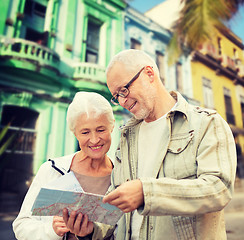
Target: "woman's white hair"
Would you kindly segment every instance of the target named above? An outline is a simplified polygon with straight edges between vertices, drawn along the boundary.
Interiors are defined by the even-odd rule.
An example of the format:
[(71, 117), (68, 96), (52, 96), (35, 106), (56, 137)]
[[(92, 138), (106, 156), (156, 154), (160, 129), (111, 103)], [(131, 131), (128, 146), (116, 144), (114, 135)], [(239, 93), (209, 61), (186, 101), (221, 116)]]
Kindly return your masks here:
[(111, 128), (114, 124), (114, 117), (112, 108), (109, 102), (101, 95), (97, 93), (91, 92), (77, 92), (74, 97), (68, 108), (66, 120), (70, 130), (74, 133), (75, 133), (75, 129), (77, 120), (82, 114), (86, 114), (88, 118), (91, 113), (96, 115), (94, 116), (106, 115), (108, 120), (111, 125)]
[(118, 62), (122, 63), (128, 70), (135, 71), (135, 69), (138, 69), (138, 72), (142, 67), (147, 66), (152, 66), (155, 73), (159, 78), (159, 71), (157, 66), (154, 60), (147, 54), (143, 51), (141, 50), (131, 49), (127, 49), (129, 50), (124, 50), (115, 55), (112, 59), (107, 67), (106, 72), (106, 74), (112, 69), (114, 65)]

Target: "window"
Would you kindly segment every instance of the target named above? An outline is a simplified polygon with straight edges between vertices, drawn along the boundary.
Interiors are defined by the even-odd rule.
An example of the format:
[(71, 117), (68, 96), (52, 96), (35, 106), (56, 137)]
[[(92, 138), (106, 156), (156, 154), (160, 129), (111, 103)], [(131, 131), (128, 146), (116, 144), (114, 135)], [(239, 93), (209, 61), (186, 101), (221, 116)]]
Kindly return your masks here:
[(86, 58), (86, 62), (97, 63), (98, 63), (99, 52), (99, 48), (100, 30), (101, 25), (100, 23), (96, 23), (92, 21), (88, 20), (87, 40)]
[(40, 17), (45, 18), (46, 12), (46, 6), (40, 4), (32, 0), (26, 0), (25, 4), (24, 13), (26, 15), (32, 16), (34, 14), (39, 16)]
[(46, 6), (39, 3), (33, 0), (27, 0), (25, 1), (24, 14), (23, 26), (21, 29), (21, 36), (27, 40), (35, 42), (44, 46), (47, 46), (48, 38), (48, 32), (43, 32), (44, 28), (46, 12)]
[(222, 44), (221, 39), (222, 38), (218, 37), (218, 54), (221, 55), (222, 55)]
[(26, 34), (25, 39), (31, 41), (35, 42), (42, 45), (46, 46), (48, 39), (48, 32), (45, 32), (41, 33), (30, 28), (26, 28)]
[(212, 109), (214, 109), (213, 93), (212, 89), (212, 85), (210, 80), (204, 77), (202, 78), (203, 90), (203, 95), (204, 103), (204, 107)]
[(35, 3), (34, 8), (34, 13), (39, 16), (44, 18), (46, 13), (46, 7), (38, 3)]
[(27, 15), (31, 16), (33, 7), (33, 3), (32, 0), (26, 0), (25, 4), (24, 13), (26, 15)]
[(241, 108), (242, 116), (243, 128), (244, 126), (244, 96), (239, 97), (241, 98)]
[[(0, 127), (0, 131), (5, 126), (9, 124), (8, 131), (4, 137), (3, 142), (8, 141), (13, 135), (13, 140), (0, 158), (2, 164), (4, 159), (4, 164), (1, 165), (0, 184), (0, 195), (3, 196), (7, 193), (12, 195), (16, 197), (12, 205), (18, 207), (20, 198), (25, 195), (28, 188), (25, 182), (32, 179), (33, 175), (33, 165), (35, 149), (36, 137), (37, 134), (35, 129), (39, 113), (30, 109), (24, 107), (20, 107), (11, 105), (4, 105), (2, 111)], [(1, 209), (5, 204), (1, 201), (0, 205)], [(18, 196), (14, 195), (18, 192)]]
[(164, 55), (158, 51), (156, 51), (156, 63), (158, 67), (160, 76), (159, 76), (162, 82), (165, 83), (165, 79), (164, 66)]
[(234, 47), (233, 50), (233, 55), (235, 59), (238, 58), (237, 53), (237, 51)]
[(136, 49), (140, 50), (141, 48), (141, 44), (138, 40), (131, 38), (131, 49)]
[(177, 91), (181, 92), (182, 94), (183, 92), (183, 86), (182, 71), (182, 64), (178, 62), (176, 64), (176, 85)]
[(231, 97), (230, 90), (226, 88), (224, 88), (224, 98), (225, 102), (226, 114), (226, 118), (228, 123), (231, 124), (235, 125), (235, 117), (233, 113), (232, 105), (232, 101)]
[(241, 60), (239, 58), (237, 49), (233, 48), (233, 59), (235, 63), (237, 66), (236, 67), (239, 65), (241, 65)]

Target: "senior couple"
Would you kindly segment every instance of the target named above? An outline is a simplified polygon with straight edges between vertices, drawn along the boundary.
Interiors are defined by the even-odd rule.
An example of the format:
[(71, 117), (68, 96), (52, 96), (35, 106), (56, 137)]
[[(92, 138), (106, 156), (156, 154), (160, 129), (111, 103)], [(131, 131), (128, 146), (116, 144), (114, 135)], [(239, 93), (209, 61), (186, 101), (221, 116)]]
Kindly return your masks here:
[[(107, 100), (97, 93), (78, 92), (69, 106), (67, 114), (67, 121), (70, 129), (77, 139), (81, 150), (73, 154), (48, 161), (41, 166), (25, 198), (19, 214), (13, 223), (13, 229), (18, 240), (31, 240), (40, 239), (45, 240), (76, 239), (163, 240), (189, 239), (208, 240), (226, 239), (224, 216), (224, 208), (232, 198), (236, 168), (235, 142), (228, 124), (224, 121), (216, 111), (193, 106), (189, 104), (178, 92), (168, 92), (160, 79), (159, 71), (153, 59), (143, 51), (130, 49), (121, 52), (114, 56), (107, 68), (107, 84), (112, 96), (112, 103), (119, 104), (134, 115), (121, 129), (121, 140), (115, 156), (112, 160), (107, 155), (111, 142), (111, 133), (114, 127), (114, 118), (111, 106)], [(65, 174), (71, 171), (74, 173), (84, 191), (94, 193), (106, 195), (103, 199), (104, 203), (109, 203), (119, 208), (125, 213), (115, 227), (90, 221), (87, 216), (73, 211), (69, 215), (67, 209), (63, 209), (63, 217), (31, 217), (31, 207), (41, 187)]]

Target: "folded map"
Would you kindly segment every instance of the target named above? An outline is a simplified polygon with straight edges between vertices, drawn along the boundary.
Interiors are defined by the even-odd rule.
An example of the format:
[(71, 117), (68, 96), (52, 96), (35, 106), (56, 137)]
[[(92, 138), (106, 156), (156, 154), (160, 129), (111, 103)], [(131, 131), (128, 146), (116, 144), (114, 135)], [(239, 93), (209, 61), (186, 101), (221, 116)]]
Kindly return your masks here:
[(41, 188), (41, 189), (33, 205), (32, 210), (32, 215), (37, 216), (62, 216), (62, 210), (67, 207), (69, 213), (74, 210), (83, 214), (87, 214), (89, 221), (102, 223), (111, 225), (115, 225), (123, 214), (121, 210), (114, 206), (107, 203), (102, 203), (103, 196), (84, 192), (74, 192), (58, 190), (49, 189)]
[[(74, 174), (71, 172), (63, 176), (58, 179), (47, 186), (41, 188), (39, 193), (32, 207), (32, 215), (37, 216), (62, 216), (62, 212), (64, 208), (67, 208), (69, 212), (74, 211), (80, 212), (83, 214), (87, 214), (89, 221), (102, 223), (111, 225), (115, 225), (124, 213), (120, 209), (114, 206), (107, 203), (103, 203), (102, 200), (104, 196), (90, 193), (84, 192), (75, 178)], [(50, 189), (50, 187), (53, 188), (55, 189)]]

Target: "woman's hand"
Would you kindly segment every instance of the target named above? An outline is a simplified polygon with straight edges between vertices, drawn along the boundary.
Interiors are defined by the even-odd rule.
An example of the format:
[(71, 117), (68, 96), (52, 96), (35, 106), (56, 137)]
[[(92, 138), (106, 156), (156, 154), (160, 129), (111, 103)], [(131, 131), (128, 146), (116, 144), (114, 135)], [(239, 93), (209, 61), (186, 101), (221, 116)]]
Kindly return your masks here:
[(83, 237), (91, 233), (92, 233), (94, 227), (92, 222), (88, 221), (88, 216), (86, 215), (81, 214), (83, 213), (76, 214), (76, 211), (72, 211), (69, 217), (68, 212), (68, 211), (65, 207), (63, 210), (63, 218), (66, 225), (70, 232), (78, 236)]
[(65, 233), (69, 231), (69, 230), (66, 226), (65, 221), (64, 223), (63, 217), (55, 216), (53, 217), (53, 221), (52, 225), (54, 230), (57, 235), (63, 237)]

